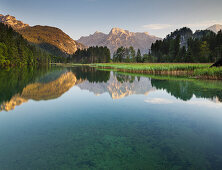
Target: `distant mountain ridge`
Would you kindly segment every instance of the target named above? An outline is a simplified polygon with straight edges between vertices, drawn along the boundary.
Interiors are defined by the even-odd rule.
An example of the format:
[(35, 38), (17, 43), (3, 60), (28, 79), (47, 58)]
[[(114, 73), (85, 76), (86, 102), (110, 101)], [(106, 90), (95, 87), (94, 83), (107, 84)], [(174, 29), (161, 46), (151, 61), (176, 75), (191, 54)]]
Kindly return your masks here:
[(157, 40), (158, 40), (162, 39), (148, 34), (147, 32), (139, 33), (129, 32), (128, 30), (124, 30), (119, 28), (112, 28), (108, 35), (106, 34), (98, 31), (93, 34), (88, 36), (82, 37), (78, 40), (76, 41), (87, 46), (106, 46), (110, 49), (111, 53), (114, 53), (118, 48), (122, 46), (124, 47), (128, 47), (132, 46), (136, 49), (140, 49), (142, 53), (147, 53), (150, 48), (152, 43), (153, 43)]
[(216, 24), (212, 26), (206, 29), (209, 30), (210, 30), (216, 33), (218, 33), (221, 29), (222, 31), (222, 25), (218, 24)]
[(1, 22), (12, 27), (12, 28), (18, 32), (26, 39), (30, 42), (36, 44), (47, 51), (55, 55), (64, 56), (71, 54), (72, 54), (79, 49), (83, 49), (87, 47), (75, 41), (66, 34), (61, 30), (59, 28), (47, 26), (43, 26), (37, 25), (32, 27), (27, 24), (24, 24), (22, 21), (16, 20), (16, 18), (12, 16), (8, 15), (4, 16), (5, 15), (0, 14), (0, 22)]

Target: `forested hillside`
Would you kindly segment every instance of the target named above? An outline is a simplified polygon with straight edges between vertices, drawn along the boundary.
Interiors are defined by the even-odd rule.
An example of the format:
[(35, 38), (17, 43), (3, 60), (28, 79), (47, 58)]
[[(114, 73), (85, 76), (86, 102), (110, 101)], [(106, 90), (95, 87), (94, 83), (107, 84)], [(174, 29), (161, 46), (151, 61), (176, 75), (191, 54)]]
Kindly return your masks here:
[(213, 32), (209, 30), (205, 30), (197, 31), (193, 34), (194, 33), (190, 29), (185, 27), (170, 34), (164, 39), (162, 40), (158, 40), (154, 43), (152, 44), (151, 49), (151, 54), (156, 62), (200, 62), (204, 63), (209, 62), (214, 62), (222, 58), (222, 31), (220, 31), (216, 34)]
[(68, 56), (73, 54), (77, 49), (82, 49), (86, 48), (85, 46), (75, 41), (60, 29), (55, 27), (47, 26), (35, 25), (37, 26), (30, 26), (18, 20), (13, 16), (8, 15), (4, 16), (5, 15), (0, 14), (0, 23), (2, 23), (11, 27), (16, 31), (22, 35), (29, 43), (31, 43), (49, 53), (60, 58), (59, 61), (64, 60), (64, 58)]
[(71, 55), (77, 51), (77, 49), (82, 49), (86, 48), (85, 46), (79, 43), (78, 43), (72, 39), (66, 34), (61, 30), (59, 28), (47, 26), (43, 26), (37, 25), (38, 26), (28, 27), (17, 31), (27, 40), (32, 43), (36, 44), (43, 49), (44, 49), (54, 55), (62, 57), (66, 57), (69, 55)]
[(10, 27), (1, 23), (0, 24), (0, 67), (12, 66), (31, 65), (46, 63), (49, 63), (53, 57), (49, 54), (39, 49), (34, 46), (29, 44), (20, 34), (15, 31)]

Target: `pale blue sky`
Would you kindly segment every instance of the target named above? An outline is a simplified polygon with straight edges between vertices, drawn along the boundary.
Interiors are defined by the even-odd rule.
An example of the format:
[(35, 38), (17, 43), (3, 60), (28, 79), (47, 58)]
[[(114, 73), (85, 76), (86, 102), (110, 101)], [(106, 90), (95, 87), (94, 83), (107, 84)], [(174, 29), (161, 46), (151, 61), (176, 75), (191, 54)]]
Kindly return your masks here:
[(46, 25), (55, 26), (61, 29), (70, 35), (73, 39), (77, 39), (81, 36), (85, 36), (93, 33), (97, 31), (108, 33), (112, 27), (118, 27), (136, 32), (149, 32), (149, 33), (163, 38), (169, 33), (177, 28), (180, 28), (184, 26), (188, 26), (194, 30), (199, 29), (204, 29), (216, 23), (222, 24), (222, 0), (154, 0), (99, 0), (0, 0), (0, 13), (13, 15), (18, 19), (23, 21), (31, 25)]

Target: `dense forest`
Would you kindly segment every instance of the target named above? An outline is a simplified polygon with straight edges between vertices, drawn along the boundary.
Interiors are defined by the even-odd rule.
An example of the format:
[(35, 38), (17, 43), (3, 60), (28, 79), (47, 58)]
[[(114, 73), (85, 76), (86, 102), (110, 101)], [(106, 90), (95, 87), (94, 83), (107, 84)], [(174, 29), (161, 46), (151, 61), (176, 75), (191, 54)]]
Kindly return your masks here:
[(41, 50), (33, 45), (29, 44), (20, 34), (15, 31), (10, 27), (1, 23), (0, 24), (0, 67), (15, 66), (29, 65), (33, 65), (47, 63), (51, 62), (51, 58), (54, 59), (56, 58), (54, 57), (48, 53)]
[(154, 62), (190, 62), (188, 63), (197, 62), (203, 63), (210, 62), (214, 62), (222, 58), (222, 31), (219, 31), (217, 35), (214, 32), (207, 30), (196, 31), (194, 34), (191, 29), (185, 27), (178, 30), (177, 30), (170, 34), (164, 39), (162, 40), (158, 40), (154, 43), (152, 44), (151, 49), (151, 56), (153, 56)]
[(90, 47), (87, 49), (82, 49), (84, 50), (79, 49), (71, 56), (67, 58), (67, 62), (82, 63), (82, 64), (93, 63), (106, 63), (110, 62), (111, 57), (110, 50), (106, 47), (101, 47), (95, 46), (97, 47)]

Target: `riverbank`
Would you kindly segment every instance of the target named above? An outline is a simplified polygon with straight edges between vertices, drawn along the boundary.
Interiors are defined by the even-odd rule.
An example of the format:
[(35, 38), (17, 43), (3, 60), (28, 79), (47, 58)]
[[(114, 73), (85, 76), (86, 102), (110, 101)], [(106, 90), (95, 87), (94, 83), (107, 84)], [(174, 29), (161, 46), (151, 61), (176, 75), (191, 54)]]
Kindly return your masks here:
[(95, 67), (98, 69), (110, 70), (129, 73), (149, 74), (150, 75), (164, 75), (181, 76), (190, 78), (203, 79), (218, 80), (222, 80), (222, 67), (220, 67), (216, 68), (216, 67), (211, 68), (209, 67), (213, 64), (209, 63), (205, 64), (201, 63), (106, 63), (86, 64), (73, 64), (69, 63), (71, 64), (59, 64), (57, 65), (64, 66), (86, 66)]
[(91, 64), (91, 66), (101, 69), (111, 69), (117, 71), (133, 73), (147, 74), (160, 75), (168, 75), (179, 76), (183, 76), (191, 78), (205, 79), (218, 80), (222, 80), (222, 67), (218, 68), (214, 67), (215, 68), (211, 68), (209, 67), (213, 64), (207, 63), (209, 64), (191, 63), (187, 63), (189, 64), (183, 63), (147, 63), (143, 64), (137, 63), (101, 63), (97, 64)]

